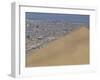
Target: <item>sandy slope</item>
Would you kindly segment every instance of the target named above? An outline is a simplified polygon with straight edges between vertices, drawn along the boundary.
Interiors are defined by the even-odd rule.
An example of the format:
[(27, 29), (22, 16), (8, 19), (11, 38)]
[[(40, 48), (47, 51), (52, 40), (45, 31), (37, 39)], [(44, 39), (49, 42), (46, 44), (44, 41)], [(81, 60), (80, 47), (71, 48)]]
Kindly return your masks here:
[(26, 56), (26, 65), (27, 67), (40, 66), (50, 66), (54, 65), (52, 66), (57, 65), (67, 65), (82, 64), (89, 64), (89, 32), (87, 28), (83, 27), (80, 28), (72, 32), (65, 36), (63, 36), (63, 37), (48, 44), (48, 46), (39, 50), (37, 50), (32, 54)]

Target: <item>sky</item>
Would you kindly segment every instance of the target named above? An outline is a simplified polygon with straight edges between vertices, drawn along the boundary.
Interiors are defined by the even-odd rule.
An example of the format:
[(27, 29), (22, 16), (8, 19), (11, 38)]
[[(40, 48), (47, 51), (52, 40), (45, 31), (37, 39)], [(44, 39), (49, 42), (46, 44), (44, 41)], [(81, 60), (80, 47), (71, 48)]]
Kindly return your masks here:
[(74, 22), (85, 23), (89, 24), (89, 15), (85, 15), (73, 14), (63, 14), (49, 13), (38, 13), (34, 12), (36, 13), (32, 12), (27, 12), (25, 13), (26, 19), (33, 20), (47, 20), (60, 21), (60, 20), (68, 22)]

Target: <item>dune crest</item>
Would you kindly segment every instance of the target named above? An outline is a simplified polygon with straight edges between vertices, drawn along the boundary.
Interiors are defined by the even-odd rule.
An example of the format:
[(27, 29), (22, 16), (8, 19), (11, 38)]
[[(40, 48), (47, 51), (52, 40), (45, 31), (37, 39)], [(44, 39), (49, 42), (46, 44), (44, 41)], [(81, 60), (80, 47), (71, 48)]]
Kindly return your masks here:
[(73, 65), (77, 64), (75, 65), (80, 64), (89, 64), (89, 32), (88, 28), (84, 27), (80, 27), (82, 28), (79, 28), (62, 37), (59, 39), (49, 43), (48, 44), (45, 48), (42, 48), (39, 50), (34, 51), (34, 53), (30, 55), (27, 55), (26, 58), (26, 65), (27, 67), (42, 66), (48, 66), (63, 65)]

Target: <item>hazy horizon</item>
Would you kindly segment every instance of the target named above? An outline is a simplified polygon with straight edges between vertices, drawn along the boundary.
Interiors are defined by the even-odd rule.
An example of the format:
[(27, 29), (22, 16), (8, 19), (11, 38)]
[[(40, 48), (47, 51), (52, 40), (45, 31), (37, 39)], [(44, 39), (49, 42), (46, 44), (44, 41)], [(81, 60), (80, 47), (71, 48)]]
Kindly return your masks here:
[(38, 13), (34, 12), (36, 13), (32, 12), (26, 12), (25, 17), (26, 15), (26, 19), (31, 20), (46, 20), (59, 21), (73, 22), (80, 23), (84, 23), (89, 24), (89, 15), (85, 15), (73, 14), (64, 14), (50, 13)]

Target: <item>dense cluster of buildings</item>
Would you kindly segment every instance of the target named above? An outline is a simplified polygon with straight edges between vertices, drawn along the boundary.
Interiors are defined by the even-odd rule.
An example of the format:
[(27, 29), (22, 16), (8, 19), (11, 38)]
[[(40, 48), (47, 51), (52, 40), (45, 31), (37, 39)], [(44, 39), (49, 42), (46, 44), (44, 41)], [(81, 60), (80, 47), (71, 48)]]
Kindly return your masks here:
[(33, 49), (38, 49), (45, 46), (47, 43), (57, 39), (60, 37), (65, 35), (74, 29), (78, 28), (76, 27), (86, 26), (88, 29), (89, 25), (87, 24), (81, 23), (77, 23), (73, 22), (75, 23), (63, 21), (54, 21), (46, 20), (48, 21), (38, 20), (26, 20), (26, 50), (27, 52)]

